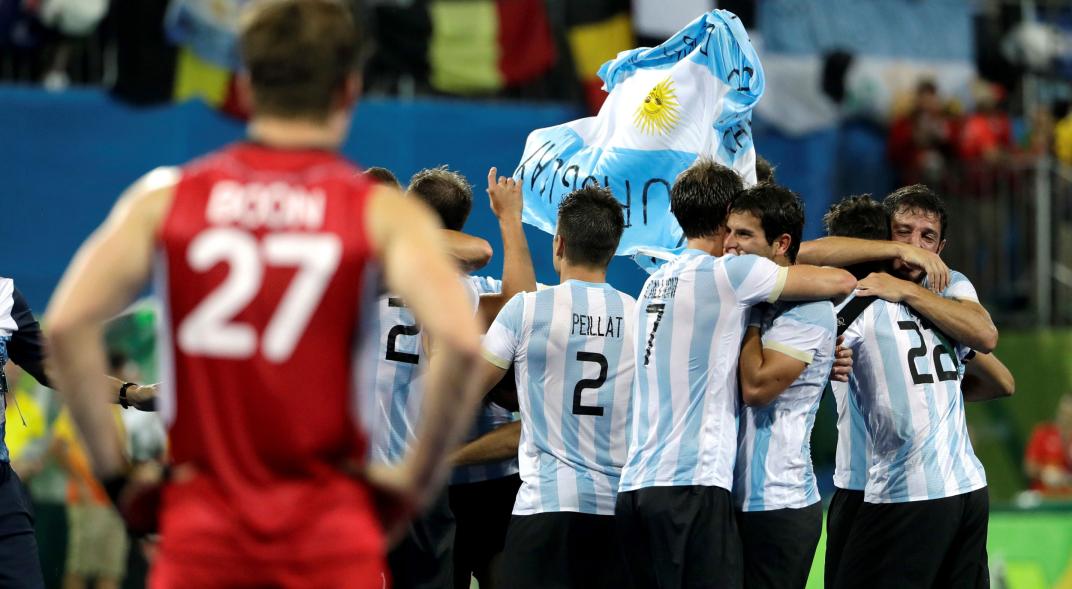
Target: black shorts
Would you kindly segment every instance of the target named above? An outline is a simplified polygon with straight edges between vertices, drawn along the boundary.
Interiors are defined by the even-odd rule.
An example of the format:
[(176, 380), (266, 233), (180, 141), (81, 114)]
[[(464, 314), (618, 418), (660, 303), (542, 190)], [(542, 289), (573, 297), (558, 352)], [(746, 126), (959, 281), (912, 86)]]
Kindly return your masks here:
[(564, 512), (555, 512), (512, 517), (507, 535), (506, 544), (497, 569), (496, 586), (511, 589), (619, 589), (631, 587), (625, 568), (614, 516)]
[(833, 587), (843, 551), (857, 513), (863, 502), (864, 494), (863, 490), (851, 490), (836, 488), (828, 508), (827, 521), (827, 529), (826, 552), (824, 574), (824, 587)]
[(502, 552), (517, 492), (520, 486), (520, 476), (516, 474), (480, 482), (451, 485), (449, 489), (450, 506), (456, 521), (454, 549), (454, 589), (469, 589), (472, 577), (476, 578), (482, 589), (493, 588), (491, 577), (493, 560)]
[(859, 509), (844, 549), (835, 582), (836, 588), (901, 589), (940, 587), (945, 588), (977, 588), (990, 586), (986, 547), (989, 508), (988, 491), (986, 487), (972, 492), (943, 499), (889, 504), (864, 503)]
[(749, 512), (736, 512), (744, 559), (743, 582), (745, 589), (800, 589), (806, 585), (822, 529), (822, 503), (818, 502), (805, 508)]
[(455, 525), (446, 490), (428, 508), (423, 514), (411, 523), (405, 537), (387, 554), (387, 560), (393, 582), (391, 586), (397, 589), (453, 589), (453, 550)]
[(16, 589), (44, 589), (44, 584), (35, 536), (31, 503), (28, 493), (9, 463), (0, 461), (0, 587)]
[(615, 512), (627, 561), (635, 588), (690, 589), (738, 588), (742, 586), (742, 553), (730, 491), (712, 486), (679, 486), (675, 487), (654, 487), (620, 493)]

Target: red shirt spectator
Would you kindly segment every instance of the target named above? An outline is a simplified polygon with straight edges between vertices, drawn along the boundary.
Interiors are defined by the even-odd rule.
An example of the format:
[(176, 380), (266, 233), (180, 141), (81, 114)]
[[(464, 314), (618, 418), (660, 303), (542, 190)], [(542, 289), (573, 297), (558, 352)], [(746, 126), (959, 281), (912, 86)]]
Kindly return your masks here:
[(1025, 455), (1025, 470), (1031, 481), (1030, 488), (1050, 495), (1072, 495), (1072, 394), (1065, 394), (1058, 405), (1057, 418), (1055, 423), (1046, 423), (1038, 425), (1031, 436)]

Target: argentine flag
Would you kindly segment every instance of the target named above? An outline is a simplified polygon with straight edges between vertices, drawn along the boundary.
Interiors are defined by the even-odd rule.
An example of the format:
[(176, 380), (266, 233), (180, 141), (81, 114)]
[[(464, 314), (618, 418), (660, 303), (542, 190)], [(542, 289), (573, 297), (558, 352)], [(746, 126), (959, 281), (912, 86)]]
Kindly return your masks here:
[(738, 17), (727, 11), (715, 10), (701, 16), (660, 46), (623, 52), (600, 68), (599, 74), (609, 95), (598, 115), (531, 132), (515, 176), (522, 184), (525, 203), (524, 221), (547, 232), (554, 233), (559, 202), (571, 191), (596, 184), (609, 187), (624, 208), (626, 227), (617, 255), (634, 255), (641, 251), (664, 251), (683, 245), (683, 233), (670, 211), (670, 188), (677, 175), (700, 156), (708, 156), (738, 171), (747, 186), (755, 183), (755, 157), (750, 128), (751, 112), (762, 95), (765, 81), (759, 60)]

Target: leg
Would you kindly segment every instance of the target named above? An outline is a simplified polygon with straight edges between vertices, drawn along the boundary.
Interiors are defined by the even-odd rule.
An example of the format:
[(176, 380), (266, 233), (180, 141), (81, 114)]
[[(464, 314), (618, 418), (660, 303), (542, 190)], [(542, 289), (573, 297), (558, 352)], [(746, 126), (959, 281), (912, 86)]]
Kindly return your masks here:
[(617, 534), (614, 516), (575, 513), (563, 514), (569, 519), (568, 544), (568, 555), (569, 581), (567, 587), (599, 589), (628, 589), (632, 587)]
[(454, 550), (454, 589), (469, 589), (472, 576), (476, 577), (482, 589), (494, 589), (491, 572), (493, 560), (502, 552), (514, 502), (521, 479), (516, 475), (475, 483), (450, 486), (450, 504), (456, 519), (456, 528)]
[(564, 587), (569, 587), (569, 565), (572, 558), (569, 552), (569, 516), (577, 514), (559, 513), (544, 513), (524, 516), (512, 516), (505, 545), (495, 578), (496, 586), (514, 589), (538, 589)]
[(744, 557), (744, 588), (749, 589), (800, 589), (806, 585), (822, 526), (822, 507), (820, 503), (800, 509), (783, 509), (760, 512), (737, 512)]
[[(692, 512), (687, 520), (677, 519), (678, 527), (687, 526), (686, 555), (684, 571), (684, 587), (691, 589), (740, 589), (743, 584), (743, 556), (740, 537), (730, 492), (718, 487), (691, 487), (691, 500), (681, 506), (684, 513)], [(690, 510), (690, 504), (697, 506)]]
[(6, 461), (0, 464), (0, 587), (20, 589), (44, 589), (44, 582), (38, 558), (38, 551), (34, 530), (32, 512), (29, 499), (17, 476)]
[(411, 524), (407, 534), (400, 544), (388, 554), (388, 564), (394, 583), (396, 589), (450, 589), (453, 585), (453, 565), (454, 519), (450, 509), (446, 491), (424, 513)]
[(636, 587), (659, 587), (654, 572), (654, 564), (652, 556), (651, 540), (643, 520), (636, 506), (638, 490), (619, 493), (616, 504), (615, 521), (624, 560), (630, 576)]
[(959, 528), (948, 551), (935, 586), (955, 588), (974, 589), (989, 587), (989, 573), (986, 546), (988, 527), (989, 507), (988, 488), (985, 487), (962, 496), (963, 510)]
[(838, 589), (849, 589), (863, 587), (870, 589), (927, 589), (933, 586), (944, 556), (958, 529), (960, 514), (958, 498), (950, 498), (915, 502), (884, 504), (864, 503), (859, 509), (843, 553), (834, 586)]
[(827, 518), (827, 534), (825, 568), (825, 587), (833, 587), (843, 551), (857, 513), (863, 502), (864, 491), (860, 491), (837, 488), (830, 502)]

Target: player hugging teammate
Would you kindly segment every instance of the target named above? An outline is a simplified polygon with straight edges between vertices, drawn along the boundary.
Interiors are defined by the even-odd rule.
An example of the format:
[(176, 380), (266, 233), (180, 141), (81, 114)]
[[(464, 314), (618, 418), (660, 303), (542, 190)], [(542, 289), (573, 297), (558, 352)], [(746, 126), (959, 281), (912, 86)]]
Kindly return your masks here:
[[(133, 186), (71, 264), (50, 308), (51, 361), (100, 477), (123, 503), (126, 464), (105, 403), (116, 395), (105, 381), (99, 325), (129, 302), (153, 275), (163, 304), (160, 344), (164, 379), (158, 404), (170, 425), (172, 469), (163, 494), (160, 550), (152, 572), (152, 587), (466, 588), (475, 575), (483, 588), (802, 588), (807, 581), (824, 519), (809, 448), (819, 400), (830, 389), (838, 409), (837, 490), (828, 509), (827, 587), (982, 587), (988, 584), (986, 477), (969, 441), (963, 403), (1012, 395), (1013, 377), (993, 355), (998, 333), (968, 279), (941, 263), (950, 224), (940, 197), (922, 185), (898, 189), (882, 202), (850, 196), (825, 217), (830, 237), (801, 244), (805, 209), (796, 194), (769, 181), (745, 189), (734, 171), (702, 158), (678, 176), (671, 189), (671, 209), (687, 240), (687, 250), (654, 272), (635, 298), (607, 284), (606, 273), (626, 226), (620, 202), (606, 189), (582, 186), (561, 200), (552, 248), (557, 285), (539, 289), (521, 224), (521, 186), (490, 171), (487, 191), (503, 237), (502, 281), (464, 275), (490, 259), (488, 242), (460, 233), (474, 202), (468, 181), (443, 167), (420, 171), (403, 192), (385, 169), (364, 174), (337, 154), (358, 97), (358, 35), (347, 10), (333, 0), (270, 0), (254, 3), (242, 24), (243, 89), (252, 99), (249, 139), (177, 169), (157, 169)], [(447, 464), (457, 467), (446, 491)]]

